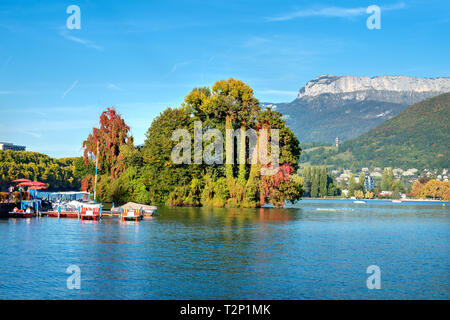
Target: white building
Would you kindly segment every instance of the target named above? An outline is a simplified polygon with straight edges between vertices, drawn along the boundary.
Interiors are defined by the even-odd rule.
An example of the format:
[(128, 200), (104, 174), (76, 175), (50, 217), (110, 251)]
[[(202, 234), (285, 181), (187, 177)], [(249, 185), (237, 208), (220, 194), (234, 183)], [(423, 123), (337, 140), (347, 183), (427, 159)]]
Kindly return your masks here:
[(4, 142), (0, 142), (0, 150), (3, 151), (9, 150), (18, 151), (25, 151), (26, 147), (24, 146), (15, 145), (11, 143)]
[(371, 175), (373, 177), (382, 177), (382, 173), (378, 172), (372, 172)]

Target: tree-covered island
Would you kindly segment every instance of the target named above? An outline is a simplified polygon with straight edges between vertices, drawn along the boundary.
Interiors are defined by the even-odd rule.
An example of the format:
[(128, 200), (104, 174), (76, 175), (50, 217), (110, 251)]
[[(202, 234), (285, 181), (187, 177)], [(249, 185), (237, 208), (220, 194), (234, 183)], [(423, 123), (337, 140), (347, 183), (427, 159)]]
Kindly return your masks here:
[[(99, 128), (95, 128), (83, 143), (84, 153), (84, 177), (82, 181), (82, 190), (94, 191), (95, 160), (98, 145), (99, 172), (97, 186), (97, 201), (123, 203), (129, 201), (177, 206), (243, 207), (254, 208), (269, 203), (275, 206), (283, 206), (286, 201), (296, 201), (302, 197), (302, 180), (296, 173), (298, 160), (301, 152), (298, 140), (287, 126), (280, 113), (269, 110), (262, 110), (250, 87), (242, 81), (231, 79), (218, 81), (210, 88), (195, 88), (185, 97), (184, 102), (179, 108), (167, 108), (153, 121), (147, 133), (144, 145), (138, 148), (134, 146), (129, 127), (114, 109), (108, 109), (101, 114)], [(233, 139), (233, 152), (228, 152), (223, 148), (221, 158), (226, 160), (222, 163), (209, 163), (194, 161), (196, 148), (190, 148), (191, 162), (179, 164), (173, 162), (172, 152), (179, 142), (173, 139), (173, 131), (184, 129), (190, 133), (192, 147), (197, 142), (194, 127), (199, 121), (202, 125), (200, 134), (206, 134), (213, 129), (220, 131), (222, 137), (227, 137), (227, 129), (237, 133)], [(266, 139), (271, 140), (270, 129), (278, 129), (279, 155), (279, 165), (274, 173), (266, 176), (260, 172), (269, 164), (250, 162), (251, 147), (245, 133), (249, 129), (255, 129), (258, 145), (262, 137), (261, 132), (269, 132)], [(202, 151), (217, 142), (212, 137), (203, 140)], [(241, 143), (245, 148), (237, 147)]]

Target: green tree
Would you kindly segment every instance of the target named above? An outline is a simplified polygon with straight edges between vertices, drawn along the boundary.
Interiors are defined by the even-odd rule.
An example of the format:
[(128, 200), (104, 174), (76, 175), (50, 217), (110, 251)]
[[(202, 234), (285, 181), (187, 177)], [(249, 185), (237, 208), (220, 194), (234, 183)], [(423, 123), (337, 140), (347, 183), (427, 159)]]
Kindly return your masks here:
[(303, 181), (304, 192), (306, 196), (311, 196), (311, 186), (312, 182), (311, 175), (311, 167), (307, 166), (309, 167), (305, 167), (302, 173)]
[(357, 184), (353, 173), (351, 173), (349, 178), (348, 191), (348, 195), (349, 197), (353, 197), (354, 195), (354, 193), (357, 189)]
[(362, 172), (361, 173), (358, 180), (358, 189), (362, 191), (364, 194), (366, 190), (365, 189), (365, 174), (366, 173)]
[(319, 172), (318, 167), (313, 167), (312, 170), (312, 175), (311, 180), (312, 178), (311, 185), (311, 197), (315, 198), (318, 197), (319, 193)]
[(143, 164), (142, 173), (144, 185), (148, 191), (148, 196), (147, 203), (163, 204), (168, 201), (170, 193), (174, 191), (177, 187), (189, 185), (194, 171), (190, 170), (199, 167), (187, 164), (180, 164), (176, 165), (172, 162), (171, 155), (172, 150), (178, 142), (172, 141), (171, 137), (173, 132), (178, 129), (191, 129), (192, 125), (192, 121), (188, 108), (180, 108), (176, 109), (168, 108), (155, 118), (147, 132), (147, 137), (142, 150)]
[(319, 175), (320, 177), (320, 196), (322, 197), (326, 197), (327, 195), (327, 175), (325, 167), (321, 167)]
[(392, 186), (394, 182), (394, 176), (392, 168), (385, 168), (382, 174), (381, 189), (385, 191), (389, 191), (392, 190)]

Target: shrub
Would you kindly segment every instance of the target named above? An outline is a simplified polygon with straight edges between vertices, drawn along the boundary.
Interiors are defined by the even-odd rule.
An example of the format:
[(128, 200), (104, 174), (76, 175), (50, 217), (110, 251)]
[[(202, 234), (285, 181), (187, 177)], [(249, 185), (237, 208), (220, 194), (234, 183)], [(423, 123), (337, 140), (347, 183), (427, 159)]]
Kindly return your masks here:
[(373, 199), (374, 197), (374, 193), (369, 191), (367, 191), (365, 195), (365, 198), (368, 199)]
[(354, 196), (358, 199), (362, 199), (364, 198), (364, 194), (361, 190), (357, 190), (354, 192)]
[(5, 192), (0, 192), (0, 201), (3, 202), (7, 202), (9, 198), (9, 194)]

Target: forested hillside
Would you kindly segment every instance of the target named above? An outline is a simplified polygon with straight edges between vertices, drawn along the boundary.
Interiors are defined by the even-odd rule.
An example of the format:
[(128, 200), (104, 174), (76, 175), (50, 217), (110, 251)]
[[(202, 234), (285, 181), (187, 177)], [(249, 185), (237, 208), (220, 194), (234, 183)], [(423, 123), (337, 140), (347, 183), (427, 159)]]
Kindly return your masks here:
[(450, 122), (450, 92), (420, 102), (408, 108), (396, 116), (357, 138), (345, 142), (337, 148), (331, 147), (320, 147), (310, 151), (306, 150), (303, 161), (309, 161), (313, 165), (320, 165), (324, 164), (347, 168), (372, 166), (381, 167), (392, 166), (406, 168), (449, 168)]
[(49, 190), (80, 190), (80, 180), (76, 176), (76, 168), (75, 164), (77, 160), (81, 162), (81, 158), (70, 158), (54, 159), (44, 154), (34, 152), (22, 151), (9, 151), (0, 151), (0, 187), (3, 191), (9, 187), (11, 181), (20, 178), (24, 178), (36, 181), (40, 181), (49, 184)]

